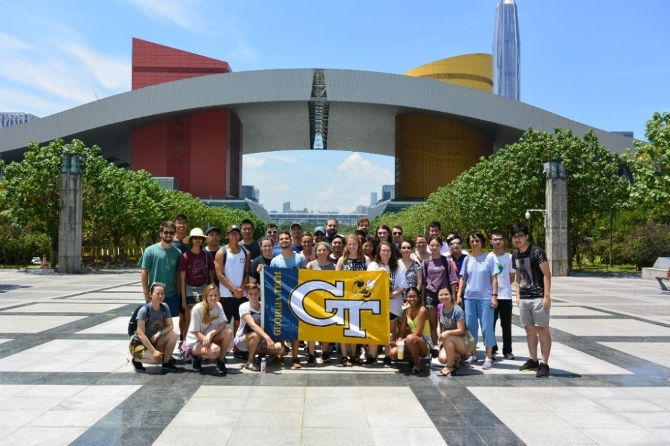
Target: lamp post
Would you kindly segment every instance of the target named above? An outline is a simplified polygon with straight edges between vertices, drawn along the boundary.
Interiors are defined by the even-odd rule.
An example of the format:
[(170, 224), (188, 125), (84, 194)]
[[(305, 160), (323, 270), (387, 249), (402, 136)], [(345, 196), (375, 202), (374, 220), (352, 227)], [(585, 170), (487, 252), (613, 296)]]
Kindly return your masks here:
[(65, 147), (62, 160), (61, 171), (61, 182), (59, 204), (59, 211), (58, 266), (59, 272), (69, 274), (81, 272), (82, 217), (82, 175), (83, 171), (81, 157), (71, 152)]

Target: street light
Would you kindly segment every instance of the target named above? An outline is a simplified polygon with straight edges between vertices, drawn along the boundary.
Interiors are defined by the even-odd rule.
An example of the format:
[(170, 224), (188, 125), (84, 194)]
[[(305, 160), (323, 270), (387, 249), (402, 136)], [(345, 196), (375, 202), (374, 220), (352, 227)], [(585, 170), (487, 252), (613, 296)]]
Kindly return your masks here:
[(527, 209), (525, 213), (525, 218), (530, 220), (531, 216), (531, 212), (539, 212), (543, 214), (544, 224), (544, 225), (546, 229), (547, 222), (546, 209)]

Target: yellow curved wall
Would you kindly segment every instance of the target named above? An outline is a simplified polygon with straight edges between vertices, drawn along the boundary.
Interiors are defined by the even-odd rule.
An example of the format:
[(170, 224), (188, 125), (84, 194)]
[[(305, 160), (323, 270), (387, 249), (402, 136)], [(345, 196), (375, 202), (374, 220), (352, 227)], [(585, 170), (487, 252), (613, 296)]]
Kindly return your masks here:
[(405, 75), (435, 80), (471, 88), (491, 93), (493, 92), (493, 60), (492, 55), (483, 53), (474, 53), (444, 59), (429, 63), (413, 69), (405, 73)]
[(425, 198), (440, 187), (445, 186), (463, 172), (476, 164), (481, 156), (492, 155), (492, 139), (485, 133), (461, 123), (438, 117), (421, 115), (397, 115), (395, 124), (396, 174), (396, 198)]

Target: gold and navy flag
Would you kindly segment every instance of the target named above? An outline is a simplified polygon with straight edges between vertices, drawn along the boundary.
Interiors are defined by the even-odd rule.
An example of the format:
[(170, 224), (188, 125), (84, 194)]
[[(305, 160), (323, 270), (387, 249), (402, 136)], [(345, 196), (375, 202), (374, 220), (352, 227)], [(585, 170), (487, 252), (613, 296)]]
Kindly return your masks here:
[(275, 339), (369, 344), (384, 345), (389, 343), (390, 320), (389, 301), (389, 274), (384, 271), (362, 272), (327, 271), (300, 269), (292, 269), (265, 267), (261, 278), (262, 298), (262, 325), (265, 332)]

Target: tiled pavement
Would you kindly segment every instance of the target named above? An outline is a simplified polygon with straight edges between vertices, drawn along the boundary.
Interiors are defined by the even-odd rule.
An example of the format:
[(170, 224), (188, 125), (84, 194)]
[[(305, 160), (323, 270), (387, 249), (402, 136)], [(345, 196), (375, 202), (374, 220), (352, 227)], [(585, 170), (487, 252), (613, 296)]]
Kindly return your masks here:
[(451, 379), (436, 377), (438, 369), (426, 367), (424, 377), (407, 377), (408, 366), (402, 362), (391, 368), (346, 368), (320, 365), (296, 371), (274, 367), (265, 374), (238, 371), (238, 362), (230, 358), (227, 378), (213, 376), (211, 364), (202, 376), (186, 366), (177, 374), (161, 374), (157, 367), (148, 367), (149, 374), (136, 374), (128, 364), (126, 325), (131, 311), (141, 299), (138, 270), (66, 276), (0, 271), (0, 444), (203, 444), (389, 444), (454, 445), (561, 444), (643, 445), (670, 444), (670, 296), (661, 294), (656, 283), (633, 278), (570, 277), (554, 279), (552, 319), (553, 346), (551, 360), (552, 376), (543, 380), (517, 370), (527, 356), (524, 333), (515, 312), (513, 335), (516, 361), (496, 361), (492, 370), (483, 372), (480, 365), (460, 369), (461, 375)]

